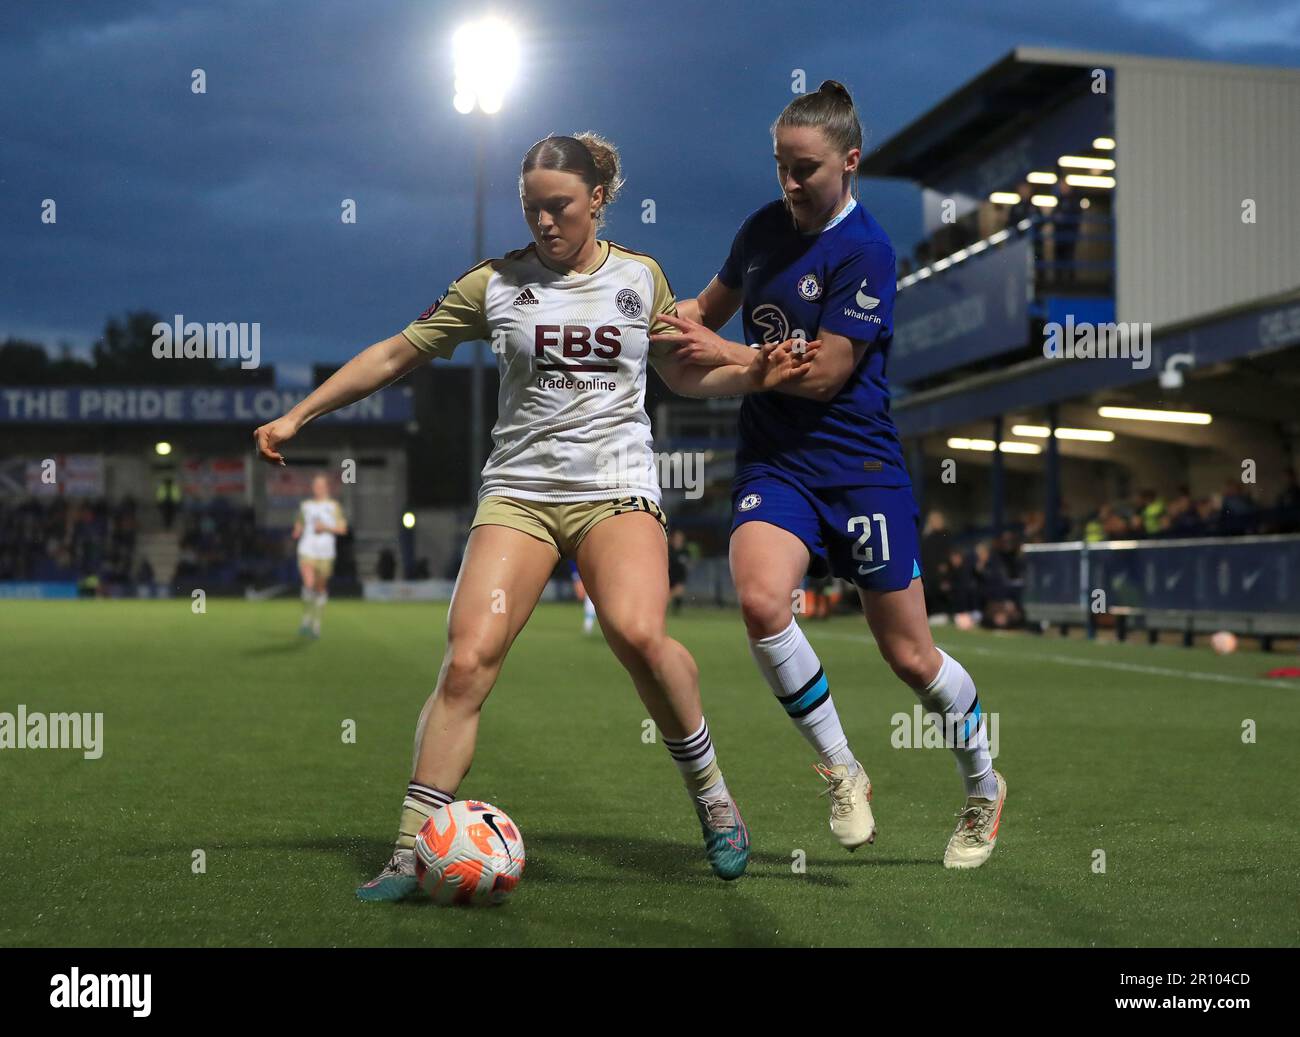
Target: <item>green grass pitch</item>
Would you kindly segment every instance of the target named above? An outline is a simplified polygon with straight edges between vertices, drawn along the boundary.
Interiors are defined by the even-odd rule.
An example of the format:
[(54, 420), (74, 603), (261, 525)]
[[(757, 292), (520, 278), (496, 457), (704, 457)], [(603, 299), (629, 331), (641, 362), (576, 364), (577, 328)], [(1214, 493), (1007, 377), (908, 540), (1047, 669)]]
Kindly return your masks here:
[[(577, 605), (543, 605), (522, 634), (485, 709), (476, 762), (460, 794), (496, 803), (521, 825), (529, 858), (521, 887), (503, 908), (482, 910), (358, 903), (352, 891), (386, 860), (410, 763), (412, 729), (439, 665), (447, 605), (330, 603), (319, 644), (297, 639), (298, 602), (211, 601), (200, 616), (186, 602), (0, 602), (0, 711), (103, 712), (104, 756), (91, 762), (75, 751), (0, 751), (0, 945), (469, 945), (1292, 945), (1300, 939), (1296, 858), (1300, 728), (1294, 682), (1260, 680), (1263, 669), (1287, 659), (1245, 652), (1221, 659), (1205, 651), (938, 630), (938, 640), (973, 672), (986, 710), (999, 714), (999, 765), (1010, 785), (998, 849), (982, 870), (947, 873), (939, 861), (962, 795), (948, 751), (891, 747), (891, 716), (911, 711), (915, 697), (888, 672), (859, 620), (809, 624), (847, 730), (874, 783), (878, 841), (850, 856), (832, 842), (811, 754), (758, 678), (735, 612), (687, 611), (669, 624), (699, 661), (705, 706), (724, 771), (751, 828), (755, 850), (746, 877), (726, 884), (710, 876), (693, 812), (663, 745), (642, 743), (644, 709), (599, 635), (583, 638)], [(192, 873), (193, 850), (206, 852), (206, 874)], [(1246, 719), (1256, 723), (1257, 743), (1242, 744)], [(356, 721), (356, 744), (342, 741), (344, 721)], [(1094, 872), (1095, 850), (1105, 851), (1105, 874)]]

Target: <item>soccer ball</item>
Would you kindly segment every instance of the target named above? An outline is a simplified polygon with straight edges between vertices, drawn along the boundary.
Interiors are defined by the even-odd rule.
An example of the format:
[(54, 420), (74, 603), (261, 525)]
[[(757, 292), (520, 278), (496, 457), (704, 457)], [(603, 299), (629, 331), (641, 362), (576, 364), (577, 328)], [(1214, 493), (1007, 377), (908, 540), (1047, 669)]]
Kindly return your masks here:
[(1230, 654), (1238, 648), (1238, 639), (1231, 631), (1218, 631), (1211, 636), (1211, 645), (1216, 653), (1222, 655)]
[(430, 815), (417, 835), (414, 846), (416, 875), (421, 885), (434, 901), (440, 904), (495, 905), (503, 902), (519, 882), (525, 865), (525, 849), (519, 829), (505, 813), (484, 802), (469, 800), (453, 802)]

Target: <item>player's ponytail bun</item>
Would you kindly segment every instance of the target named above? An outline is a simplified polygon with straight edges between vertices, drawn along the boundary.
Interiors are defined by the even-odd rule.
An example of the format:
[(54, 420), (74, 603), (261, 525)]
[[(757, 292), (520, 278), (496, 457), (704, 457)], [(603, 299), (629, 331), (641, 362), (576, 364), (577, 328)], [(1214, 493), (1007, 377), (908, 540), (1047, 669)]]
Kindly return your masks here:
[(816, 92), (798, 96), (789, 103), (771, 127), (773, 137), (781, 127), (815, 127), (821, 129), (830, 143), (842, 152), (861, 148), (863, 136), (860, 122), (851, 94), (845, 86), (837, 81), (827, 80), (822, 83)]
[(604, 188), (605, 204), (613, 204), (624, 183), (621, 173), (621, 166), (617, 148), (608, 140), (593, 132), (587, 131), (576, 135), (576, 139), (583, 143), (591, 155), (598, 174), (599, 182)]
[(599, 185), (604, 188), (604, 199), (596, 218), (598, 225), (603, 224), (605, 210), (616, 198), (624, 182), (617, 148), (609, 141), (593, 132), (585, 132), (572, 136), (549, 136), (537, 142), (530, 148), (521, 165), (520, 190), (524, 174), (536, 169), (568, 171), (580, 176), (590, 190)]

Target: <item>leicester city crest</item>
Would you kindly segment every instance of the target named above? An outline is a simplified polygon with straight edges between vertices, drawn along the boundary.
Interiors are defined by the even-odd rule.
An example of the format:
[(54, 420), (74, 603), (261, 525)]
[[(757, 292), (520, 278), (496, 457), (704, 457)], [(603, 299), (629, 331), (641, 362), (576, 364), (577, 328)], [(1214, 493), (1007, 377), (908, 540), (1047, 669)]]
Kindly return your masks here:
[(619, 291), (616, 296), (616, 306), (625, 317), (632, 319), (640, 316), (643, 310), (643, 306), (639, 295), (633, 290), (628, 287)]

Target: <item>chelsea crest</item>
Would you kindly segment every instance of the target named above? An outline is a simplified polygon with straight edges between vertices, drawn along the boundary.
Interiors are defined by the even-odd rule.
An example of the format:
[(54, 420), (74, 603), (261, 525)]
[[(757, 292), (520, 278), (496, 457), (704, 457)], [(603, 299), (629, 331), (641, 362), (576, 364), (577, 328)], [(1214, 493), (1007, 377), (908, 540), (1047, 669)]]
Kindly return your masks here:
[(808, 273), (799, 278), (797, 289), (800, 297), (807, 301), (814, 301), (822, 295), (822, 286), (816, 274)]

